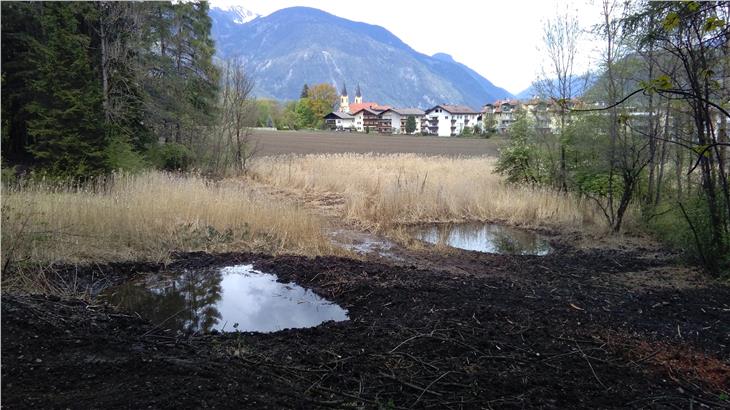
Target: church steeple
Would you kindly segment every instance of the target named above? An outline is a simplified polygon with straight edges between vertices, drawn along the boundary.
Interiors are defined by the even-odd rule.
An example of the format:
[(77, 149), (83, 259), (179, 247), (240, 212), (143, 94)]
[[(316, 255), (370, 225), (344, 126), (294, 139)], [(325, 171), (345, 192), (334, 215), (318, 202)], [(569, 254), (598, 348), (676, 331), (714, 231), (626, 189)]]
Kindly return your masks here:
[(347, 92), (346, 85), (343, 81), (342, 91), (341, 93), (340, 100), (339, 111), (344, 112), (349, 112), (349, 98)]
[(362, 98), (361, 91), (359, 83), (358, 84), (356, 90), (355, 103), (358, 104), (362, 103)]

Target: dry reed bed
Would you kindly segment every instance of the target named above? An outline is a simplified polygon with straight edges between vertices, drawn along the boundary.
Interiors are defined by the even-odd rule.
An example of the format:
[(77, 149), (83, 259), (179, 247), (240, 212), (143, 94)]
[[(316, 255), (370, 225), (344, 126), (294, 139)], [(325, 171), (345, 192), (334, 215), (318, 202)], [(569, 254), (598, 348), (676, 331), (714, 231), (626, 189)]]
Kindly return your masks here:
[(226, 180), (214, 183), (197, 176), (185, 176), (156, 172), (147, 172), (139, 175), (114, 175), (79, 186), (68, 184), (55, 185), (36, 181), (3, 188), (2, 203), (3, 224), (2, 235), (3, 261), (65, 262), (109, 261), (134, 259), (165, 260), (174, 251), (205, 250), (209, 251), (250, 250), (277, 253), (284, 252), (311, 255), (331, 253), (332, 247), (327, 239), (320, 219), (287, 203), (275, 202), (247, 188), (244, 181)]
[(510, 224), (534, 227), (545, 226), (578, 229), (590, 228), (603, 223), (592, 204), (578, 202), (574, 197), (546, 189), (510, 186), (503, 183), (502, 177), (494, 173), (495, 159), (490, 157), (426, 157), (413, 154), (321, 154), (301, 156), (280, 156), (257, 159), (251, 169), (256, 178), (267, 184), (282, 188), (321, 193), (336, 192), (345, 198), (344, 217), (369, 229), (388, 230), (399, 224), (431, 222), (484, 221), (498, 221)]

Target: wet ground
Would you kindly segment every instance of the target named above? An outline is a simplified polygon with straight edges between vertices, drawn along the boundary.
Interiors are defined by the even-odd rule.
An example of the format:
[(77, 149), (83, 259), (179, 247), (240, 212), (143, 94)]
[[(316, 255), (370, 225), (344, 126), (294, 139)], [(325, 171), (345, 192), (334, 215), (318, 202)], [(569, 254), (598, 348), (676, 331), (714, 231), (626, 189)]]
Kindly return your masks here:
[(2, 295), (2, 399), (5, 408), (149, 408), (229, 407), (249, 408), (730, 408), (730, 288), (680, 266), (671, 255), (651, 249), (582, 250), (553, 243), (553, 251), (544, 256), (491, 254), (456, 250), (452, 252), (412, 251), (401, 263), (328, 257), (314, 259), (245, 254), (210, 255), (202, 253), (178, 255), (172, 265), (124, 264), (58, 269), (58, 276), (75, 275), (79, 287), (92, 287), (96, 293), (128, 281), (144, 281), (167, 272), (219, 272), (224, 267), (250, 264), (258, 271), (276, 275), (280, 283), (293, 282), (346, 309), (350, 320), (270, 333), (234, 332), (185, 332), (165, 324), (153, 324), (132, 310), (118, 310), (97, 300), (92, 303), (41, 296)]

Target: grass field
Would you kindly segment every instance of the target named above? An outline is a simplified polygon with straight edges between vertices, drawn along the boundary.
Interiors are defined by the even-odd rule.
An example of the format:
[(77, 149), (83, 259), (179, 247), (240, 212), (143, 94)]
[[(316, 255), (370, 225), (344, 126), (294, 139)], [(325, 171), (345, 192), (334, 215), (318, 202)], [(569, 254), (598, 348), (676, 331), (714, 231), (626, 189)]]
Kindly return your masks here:
[(256, 129), (251, 139), (257, 144), (257, 155), (262, 156), (286, 154), (380, 153), (411, 153), (427, 155), (458, 156), (478, 156), (489, 155), (494, 156), (498, 155), (499, 138), (486, 139), (470, 138), (453, 138), (398, 135), (389, 135), (319, 131), (273, 131)]
[(195, 175), (177, 175), (151, 171), (137, 175), (114, 175), (82, 185), (65, 184), (57, 185), (37, 181), (18, 186), (2, 187), (2, 238), (3, 262), (21, 263), (30, 261), (39, 263), (135, 260), (165, 260), (174, 251), (201, 250), (210, 251), (253, 250), (271, 253), (289, 253), (313, 255), (333, 253), (332, 246), (326, 238), (322, 220), (288, 202), (275, 201), (247, 187), (246, 181), (236, 180), (210, 181)]
[(412, 154), (321, 154), (301, 156), (292, 155), (260, 158), (253, 163), (251, 170), (254, 176), (264, 183), (285, 189), (325, 195), (337, 194), (343, 197), (345, 202), (344, 217), (369, 229), (389, 229), (401, 224), (466, 221), (500, 221), (515, 225), (564, 227), (579, 229), (596, 227), (600, 220), (592, 205), (579, 203), (574, 197), (546, 189), (528, 188), (506, 185), (500, 176), (494, 173), (495, 157), (463, 157), (427, 156)]
[[(497, 144), (492, 140), (370, 135), (338, 133), (268, 132), (259, 132), (261, 152), (254, 159), (247, 177), (211, 181), (196, 175), (178, 175), (151, 171), (136, 175), (114, 175), (79, 186), (74, 184), (54, 185), (41, 181), (3, 187), (2, 213), (3, 217), (2, 242), (4, 261), (41, 263), (131, 260), (164, 260), (174, 251), (202, 250), (207, 251), (254, 250), (275, 254), (282, 253), (320, 255), (340, 252), (327, 239), (328, 222), (314, 212), (301, 209), (295, 204), (250, 187), (252, 181), (292, 192), (296, 195), (335, 196), (343, 205), (337, 209), (338, 216), (369, 230), (394, 232), (401, 224), (455, 221), (494, 221), (534, 227), (544, 226), (583, 229), (599, 226), (595, 210), (571, 197), (550, 190), (524, 188), (506, 185), (493, 171)], [(377, 153), (327, 153), (338, 150), (372, 151)], [(289, 155), (270, 155), (275, 152), (289, 152)], [(307, 156), (302, 152), (319, 152)]]

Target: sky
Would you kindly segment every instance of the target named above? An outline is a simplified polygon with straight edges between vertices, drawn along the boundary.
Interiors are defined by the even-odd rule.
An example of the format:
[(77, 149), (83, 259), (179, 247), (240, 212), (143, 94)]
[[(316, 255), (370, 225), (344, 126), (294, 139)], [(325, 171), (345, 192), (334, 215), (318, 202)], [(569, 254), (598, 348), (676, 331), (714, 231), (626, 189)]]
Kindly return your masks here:
[[(365, 2), (356, 2), (341, 0), (211, 0), (211, 6), (225, 8), (231, 5), (238, 5), (264, 16), (286, 7), (305, 6), (317, 8), (343, 18), (384, 27), (417, 51), (429, 55), (439, 52), (450, 54), (456, 61), (466, 64), (496, 85), (502, 87), (515, 94), (527, 88), (537, 76), (543, 58), (539, 48), (542, 44), (542, 36), (545, 19), (564, 11), (577, 14), (582, 25), (587, 28), (600, 18), (598, 0), (539, 0), (507, 2), (494, 0), (406, 1), (384, 0), (369, 0)], [(581, 71), (589, 67), (593, 53), (591, 42), (586, 38), (576, 64)]]

